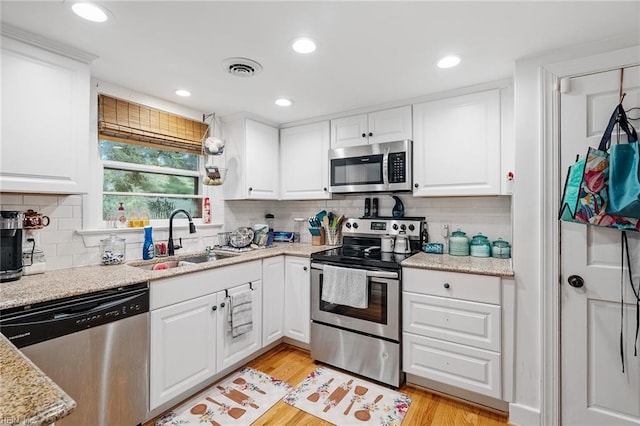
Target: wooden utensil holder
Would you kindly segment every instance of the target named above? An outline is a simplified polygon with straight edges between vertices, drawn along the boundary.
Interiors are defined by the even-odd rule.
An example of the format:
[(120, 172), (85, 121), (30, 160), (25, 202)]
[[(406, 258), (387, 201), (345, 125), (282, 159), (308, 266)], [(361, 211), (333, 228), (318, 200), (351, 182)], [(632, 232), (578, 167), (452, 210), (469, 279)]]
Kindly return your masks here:
[(323, 228), (319, 228), (320, 234), (321, 235), (317, 236), (312, 235), (311, 238), (311, 242), (312, 246), (317, 246), (324, 245), (325, 243), (325, 229)]

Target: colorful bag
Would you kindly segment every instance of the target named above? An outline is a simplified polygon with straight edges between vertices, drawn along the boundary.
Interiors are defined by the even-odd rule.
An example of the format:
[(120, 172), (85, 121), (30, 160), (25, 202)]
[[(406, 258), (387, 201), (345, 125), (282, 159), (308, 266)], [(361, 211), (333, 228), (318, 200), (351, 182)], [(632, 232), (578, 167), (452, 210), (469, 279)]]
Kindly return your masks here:
[(634, 218), (640, 218), (640, 149), (637, 134), (633, 127), (628, 121), (624, 110), (620, 107), (618, 120), (622, 129), (628, 134), (628, 143), (620, 143), (612, 145), (610, 157), (610, 170), (608, 188), (609, 202), (607, 206), (607, 213)]
[[(609, 158), (608, 147), (612, 132), (618, 120), (620, 110), (624, 111), (621, 104), (616, 107), (597, 149), (589, 148), (586, 158), (578, 161), (569, 168), (568, 175), (564, 188), (559, 217), (562, 220), (590, 225), (613, 228), (625, 231), (640, 232), (640, 219), (619, 216), (607, 213), (609, 173)], [(628, 127), (621, 126), (627, 133)]]

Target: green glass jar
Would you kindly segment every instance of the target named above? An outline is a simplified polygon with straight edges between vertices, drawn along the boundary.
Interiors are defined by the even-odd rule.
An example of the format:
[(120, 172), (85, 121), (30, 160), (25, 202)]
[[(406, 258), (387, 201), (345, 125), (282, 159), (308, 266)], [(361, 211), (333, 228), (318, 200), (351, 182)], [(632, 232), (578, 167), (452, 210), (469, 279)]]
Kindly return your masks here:
[(455, 256), (469, 256), (469, 240), (465, 233), (459, 229), (452, 233), (449, 239), (449, 254)]
[(481, 233), (477, 233), (472, 239), (470, 245), (470, 252), (471, 256), (478, 257), (491, 257), (491, 247), (488, 238)]
[(503, 240), (502, 238), (497, 238), (499, 239), (493, 242), (491, 248), (492, 253), (492, 257), (506, 259), (511, 257), (511, 248), (508, 242)]

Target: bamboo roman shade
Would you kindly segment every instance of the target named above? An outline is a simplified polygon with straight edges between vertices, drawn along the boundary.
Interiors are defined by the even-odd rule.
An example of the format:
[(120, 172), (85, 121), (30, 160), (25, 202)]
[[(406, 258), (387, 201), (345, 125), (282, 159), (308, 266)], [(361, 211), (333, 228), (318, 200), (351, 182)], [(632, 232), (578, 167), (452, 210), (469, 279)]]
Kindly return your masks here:
[(115, 140), (162, 149), (167, 149), (195, 154), (202, 154), (201, 142), (208, 128), (207, 124), (196, 121), (142, 105), (103, 95), (99, 95), (98, 104), (98, 131), (100, 137)]

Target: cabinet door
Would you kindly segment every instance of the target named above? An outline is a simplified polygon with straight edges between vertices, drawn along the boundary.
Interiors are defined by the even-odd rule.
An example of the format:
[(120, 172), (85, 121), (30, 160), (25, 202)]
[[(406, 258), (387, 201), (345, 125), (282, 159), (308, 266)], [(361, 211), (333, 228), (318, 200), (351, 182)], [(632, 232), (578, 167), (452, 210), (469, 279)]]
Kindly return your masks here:
[(390, 142), (408, 139), (412, 139), (412, 128), (411, 105), (369, 113), (368, 118), (368, 144), (377, 143)]
[(216, 372), (216, 313), (213, 309), (216, 305), (216, 295), (212, 294), (150, 311), (150, 410), (155, 408), (213, 376)]
[(414, 140), (414, 192), (414, 196), (453, 196), (476, 195), (500, 195), (500, 159), (501, 153), (500, 130), (500, 91), (496, 89), (487, 91), (414, 105), (413, 110)]
[[(217, 367), (219, 372), (252, 354), (262, 347), (262, 282), (259, 280), (243, 285), (237, 286), (226, 291), (228, 292), (218, 292), (217, 297), (218, 311), (217, 309), (218, 321)], [(231, 300), (227, 295), (232, 296), (236, 293), (251, 290), (252, 297), (251, 304), (252, 330), (238, 336), (233, 337), (231, 330), (230, 316)]]
[(2, 103), (1, 111), (0, 186), (4, 191), (71, 194), (87, 192), (88, 175), (90, 83), (89, 65), (7, 38), (2, 37), (1, 71)]
[(246, 157), (245, 166), (247, 193), (247, 197), (251, 199), (278, 199), (279, 146), (278, 135), (278, 129), (266, 125), (249, 119), (246, 119), (246, 148), (245, 153)]
[(329, 121), (288, 128), (281, 130), (281, 156), (281, 199), (297, 200), (312, 199), (327, 199), (331, 197), (328, 191), (328, 152), (330, 143), (329, 138)]
[(331, 148), (339, 148), (351, 146), (364, 145), (368, 144), (368, 118), (367, 114), (362, 114), (331, 120)]
[(310, 259), (287, 256), (285, 258), (285, 336), (304, 343), (310, 343)]
[(263, 273), (262, 277), (263, 291), (263, 338), (262, 345), (263, 347), (278, 340), (284, 336), (284, 321), (285, 289), (284, 256), (276, 256), (278, 257), (268, 258), (263, 260)]

